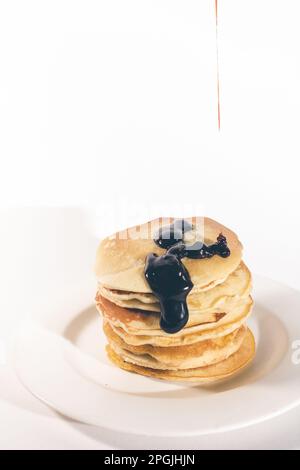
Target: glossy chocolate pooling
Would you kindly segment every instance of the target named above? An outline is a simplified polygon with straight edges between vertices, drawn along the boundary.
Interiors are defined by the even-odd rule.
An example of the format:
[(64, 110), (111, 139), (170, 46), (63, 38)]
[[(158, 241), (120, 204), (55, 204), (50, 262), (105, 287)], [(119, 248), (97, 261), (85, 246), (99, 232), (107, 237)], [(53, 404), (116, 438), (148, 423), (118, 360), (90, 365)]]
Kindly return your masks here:
[(159, 247), (167, 249), (174, 245), (183, 240), (184, 233), (190, 231), (193, 227), (188, 221), (180, 219), (176, 219), (172, 224), (160, 228), (154, 239), (155, 242)]
[(225, 236), (220, 233), (217, 238), (217, 242), (210, 245), (206, 245), (199, 241), (198, 241), (191, 245), (185, 245), (186, 249), (186, 256), (193, 259), (199, 259), (210, 258), (215, 255), (225, 258), (230, 255), (230, 250), (227, 245), (227, 241)]
[(145, 276), (154, 294), (159, 300), (161, 312), (160, 326), (166, 333), (175, 333), (181, 330), (186, 324), (189, 317), (187, 305), (186, 301), (186, 297), (193, 287), (188, 271), (176, 255), (168, 252), (161, 256), (154, 254), (149, 254), (146, 261), (145, 272)]
[(154, 239), (154, 243), (168, 251), (162, 256), (152, 253), (147, 256), (145, 268), (145, 277), (154, 294), (159, 300), (161, 312), (160, 327), (166, 332), (171, 334), (180, 331), (188, 323), (189, 314), (186, 300), (187, 296), (193, 287), (188, 271), (181, 261), (182, 258), (187, 257), (193, 259), (199, 259), (210, 258), (215, 255), (227, 258), (230, 254), (230, 250), (227, 244), (226, 237), (221, 234), (217, 237), (217, 241), (209, 246), (199, 241), (189, 245), (184, 242), (184, 233), (193, 229), (192, 225), (188, 222), (184, 220), (175, 220), (171, 225), (161, 228), (158, 232)]

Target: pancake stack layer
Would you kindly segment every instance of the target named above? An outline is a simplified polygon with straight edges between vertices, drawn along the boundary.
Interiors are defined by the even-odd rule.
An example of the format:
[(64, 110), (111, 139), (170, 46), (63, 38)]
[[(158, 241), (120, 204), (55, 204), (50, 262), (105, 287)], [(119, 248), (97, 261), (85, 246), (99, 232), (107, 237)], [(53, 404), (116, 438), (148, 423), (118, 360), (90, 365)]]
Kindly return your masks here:
[[(107, 352), (113, 363), (126, 370), (154, 378), (176, 381), (203, 383), (209, 383), (229, 377), (239, 371), (251, 361), (255, 353), (255, 342), (252, 334), (245, 322), (251, 313), (253, 302), (251, 296), (251, 274), (242, 260), (242, 246), (235, 234), (227, 228), (208, 218), (203, 218), (203, 230), (200, 238), (208, 245), (214, 243), (221, 232), (225, 236), (230, 250), (230, 257), (214, 256), (208, 259), (193, 259), (183, 258), (182, 262), (188, 271), (194, 286), (187, 298), (189, 320), (183, 329), (173, 334), (168, 334), (160, 328), (160, 303), (151, 290), (144, 276), (145, 260), (149, 253), (164, 254), (165, 250), (157, 246), (153, 240), (158, 228), (165, 223), (160, 219), (119, 233), (102, 241), (98, 250), (96, 264), (96, 273), (98, 280), (98, 291), (96, 297), (96, 305), (103, 318), (103, 328), (108, 341)], [(197, 239), (200, 235), (193, 229), (188, 235)]]

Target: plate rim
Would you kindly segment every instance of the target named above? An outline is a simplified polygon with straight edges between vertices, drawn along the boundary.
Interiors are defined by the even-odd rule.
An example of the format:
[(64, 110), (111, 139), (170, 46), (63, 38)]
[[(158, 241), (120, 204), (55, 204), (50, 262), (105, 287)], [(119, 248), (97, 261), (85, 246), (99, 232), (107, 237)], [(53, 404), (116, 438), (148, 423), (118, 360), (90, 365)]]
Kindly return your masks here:
[[(114, 424), (107, 423), (93, 423), (81, 416), (81, 418), (71, 410), (62, 409), (59, 404), (55, 403), (48, 398), (35, 391), (26, 383), (18, 367), (15, 355), (13, 363), (16, 375), (22, 384), (31, 394), (51, 408), (68, 417), (75, 421), (105, 428), (114, 431), (138, 435), (162, 437), (172, 437), (208, 435), (245, 428), (274, 418), (283, 414), (300, 405), (300, 389), (299, 392), (299, 397), (276, 411), (273, 411), (243, 422), (222, 425), (206, 429), (207, 428), (189, 430), (185, 429), (181, 431), (180, 427), (175, 430), (169, 430), (158, 429), (154, 432), (148, 432), (147, 428), (135, 430), (130, 423), (118, 426), (115, 421)], [(276, 284), (283, 288), (294, 291), (299, 298), (300, 303), (300, 292), (292, 287), (269, 278), (261, 276), (255, 276), (255, 279), (259, 282)], [(237, 394), (238, 388), (232, 390)], [(109, 393), (113, 392), (110, 389)], [(108, 393), (109, 390), (104, 391)], [(281, 320), (284, 325), (285, 323)]]

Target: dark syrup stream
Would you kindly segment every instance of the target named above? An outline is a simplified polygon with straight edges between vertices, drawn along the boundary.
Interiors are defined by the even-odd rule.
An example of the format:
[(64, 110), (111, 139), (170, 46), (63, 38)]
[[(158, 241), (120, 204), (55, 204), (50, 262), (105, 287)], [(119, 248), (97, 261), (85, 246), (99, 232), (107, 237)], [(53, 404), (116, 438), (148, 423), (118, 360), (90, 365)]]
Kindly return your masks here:
[(218, 0), (215, 0), (215, 18), (216, 38), (216, 51), (217, 71), (217, 105), (218, 125), (218, 129), (220, 132), (221, 122), (220, 99), (220, 90), (219, 69), (219, 57), (218, 36)]

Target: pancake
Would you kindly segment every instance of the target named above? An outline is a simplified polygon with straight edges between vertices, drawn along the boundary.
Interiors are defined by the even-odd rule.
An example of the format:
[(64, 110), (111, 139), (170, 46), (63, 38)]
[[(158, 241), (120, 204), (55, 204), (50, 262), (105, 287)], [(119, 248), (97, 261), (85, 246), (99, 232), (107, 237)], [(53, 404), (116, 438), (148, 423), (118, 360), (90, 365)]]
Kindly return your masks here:
[[(95, 268), (98, 284), (96, 306), (103, 319), (103, 329), (108, 341), (107, 352), (113, 363), (126, 370), (158, 379), (205, 384), (226, 378), (238, 372), (250, 362), (255, 353), (255, 342), (252, 334), (245, 324), (252, 310), (253, 302), (251, 295), (252, 281), (250, 271), (242, 260), (242, 245), (235, 233), (212, 219), (204, 217), (194, 217), (188, 220), (192, 225), (187, 224), (183, 239), (175, 227), (175, 242), (182, 241), (167, 252), (169, 244), (162, 235), (158, 241), (165, 248), (161, 248), (153, 241), (160, 227), (169, 228), (174, 218), (159, 219), (118, 232), (102, 241), (98, 249)], [(197, 242), (197, 252), (192, 253), (188, 246), (199, 241), (207, 245), (202, 249)], [(157, 258), (150, 254), (165, 255)]]
[[(98, 295), (96, 296), (96, 305), (99, 312), (112, 324), (116, 327), (120, 327), (129, 334), (136, 335), (146, 335), (170, 337), (171, 336), (167, 333), (160, 328), (160, 317), (159, 313), (136, 310), (123, 308), (118, 306)], [(173, 338), (202, 330), (206, 330), (215, 326), (233, 322), (248, 316), (251, 310), (253, 301), (250, 295), (245, 299), (241, 300), (238, 304), (231, 308), (230, 312), (219, 311), (213, 310), (201, 312), (190, 312), (189, 320), (185, 328), (174, 334), (171, 337)]]
[[(164, 254), (165, 250), (157, 246), (153, 240), (158, 228), (166, 225), (166, 219), (157, 219), (150, 222), (132, 227), (104, 239), (98, 248), (96, 260), (95, 271), (99, 284), (110, 289), (140, 293), (152, 293), (144, 275), (145, 259), (149, 253)], [(206, 217), (195, 217), (188, 220), (196, 225), (196, 229), (186, 233), (188, 237), (200, 240), (207, 244), (213, 244), (221, 232), (225, 237), (231, 253), (229, 257), (223, 258), (219, 256), (198, 260), (186, 258), (182, 260), (189, 273), (194, 286), (194, 293), (211, 288), (225, 281), (230, 274), (240, 265), (242, 254), (242, 246), (235, 233), (217, 222)], [(168, 219), (168, 223), (173, 221), (175, 219)], [(199, 219), (202, 223), (199, 230)]]
[(163, 347), (157, 347), (150, 345), (133, 346), (126, 343), (114, 332), (107, 322), (104, 325), (104, 331), (111, 347), (122, 359), (128, 362), (145, 367), (164, 370), (178, 370), (190, 368), (202, 367), (223, 361), (238, 350), (242, 343), (247, 331), (246, 327), (242, 326), (228, 335), (213, 339), (204, 340), (190, 345)]
[[(225, 311), (229, 311), (232, 305), (241, 299), (249, 296), (252, 287), (251, 274), (245, 263), (241, 262), (237, 269), (232, 273), (228, 277), (224, 282), (208, 290), (195, 293), (192, 290), (187, 299), (189, 311), (194, 311), (205, 310), (213, 308), (220, 308)], [(158, 312), (160, 311), (160, 306), (158, 300), (153, 294), (147, 293), (143, 293), (129, 292), (109, 289), (103, 286), (99, 286), (99, 294), (108, 300), (121, 307)]]
[(191, 344), (208, 339), (212, 339), (224, 336), (239, 328), (241, 325), (245, 324), (246, 320), (252, 311), (250, 310), (247, 315), (242, 316), (238, 319), (232, 322), (226, 323), (226, 324), (213, 327), (213, 326), (208, 329), (191, 332), (189, 328), (185, 328), (184, 334), (180, 335), (154, 336), (156, 335), (139, 335), (141, 334), (134, 335), (128, 333), (120, 327), (116, 327), (110, 323), (110, 326), (116, 334), (122, 338), (126, 344), (137, 346), (140, 345), (148, 345), (164, 347), (175, 346), (179, 346)]
[(119, 355), (108, 345), (106, 350), (111, 361), (120, 368), (130, 372), (132, 372), (152, 378), (170, 381), (194, 383), (203, 384), (207, 384), (223, 380), (239, 372), (251, 362), (255, 354), (255, 341), (253, 335), (249, 329), (247, 329), (245, 337), (238, 351), (231, 355), (225, 360), (215, 364), (204, 367), (173, 371), (169, 370), (161, 370), (137, 365), (126, 361)]

